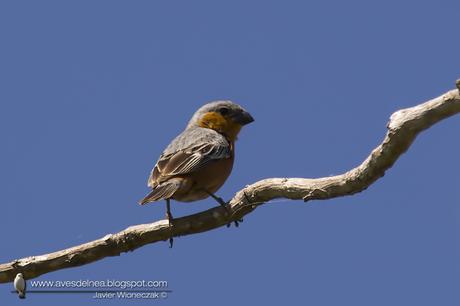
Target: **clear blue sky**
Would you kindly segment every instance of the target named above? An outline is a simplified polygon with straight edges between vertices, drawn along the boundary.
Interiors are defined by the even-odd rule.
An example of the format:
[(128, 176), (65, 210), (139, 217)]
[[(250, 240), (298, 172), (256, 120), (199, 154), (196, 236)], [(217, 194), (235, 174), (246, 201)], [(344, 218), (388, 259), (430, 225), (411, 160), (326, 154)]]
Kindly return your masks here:
[[(460, 77), (459, 40), (460, 5), (458, 1), (231, 1), (3, 1), (0, 5), (0, 106), (1, 262), (47, 253), (93, 240), (135, 224), (152, 222), (164, 217), (164, 203), (141, 207), (136, 203), (147, 191), (146, 182), (150, 169), (167, 143), (182, 130), (192, 113), (203, 104), (214, 99), (230, 99), (243, 105), (257, 120), (241, 132), (234, 172), (218, 194), (227, 199), (242, 187), (265, 177), (318, 177), (341, 173), (359, 164), (382, 139), (391, 112), (422, 102), (453, 88), (455, 80)], [(460, 298), (460, 193), (459, 189), (460, 119), (458, 115), (424, 132), (389, 172), (365, 192), (349, 197), (305, 204), (301, 201), (279, 201), (259, 208), (238, 228), (223, 228), (197, 235), (176, 238), (173, 250), (165, 242), (149, 245), (126, 255), (43, 275), (36, 280), (114, 279), (119, 280), (167, 280), (172, 293), (167, 300), (153, 301), (162, 305), (280, 305), (457, 305)], [(11, 293), (12, 284), (0, 284), (1, 305), (61, 305), (102, 304), (87, 295), (56, 295), (30, 294), (24, 302)], [(211, 199), (189, 204), (172, 203), (175, 217), (205, 210), (216, 205)], [(114, 304), (136, 303), (147, 304), (150, 300), (112, 300)]]

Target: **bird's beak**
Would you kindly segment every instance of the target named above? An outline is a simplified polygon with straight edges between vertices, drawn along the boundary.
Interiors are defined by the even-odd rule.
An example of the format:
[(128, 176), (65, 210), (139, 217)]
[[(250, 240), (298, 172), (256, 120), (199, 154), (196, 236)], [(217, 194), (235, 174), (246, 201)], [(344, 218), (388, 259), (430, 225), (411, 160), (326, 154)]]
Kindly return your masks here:
[(247, 112), (245, 111), (241, 111), (232, 116), (233, 121), (237, 122), (238, 123), (243, 126), (248, 124), (254, 121), (253, 117)]

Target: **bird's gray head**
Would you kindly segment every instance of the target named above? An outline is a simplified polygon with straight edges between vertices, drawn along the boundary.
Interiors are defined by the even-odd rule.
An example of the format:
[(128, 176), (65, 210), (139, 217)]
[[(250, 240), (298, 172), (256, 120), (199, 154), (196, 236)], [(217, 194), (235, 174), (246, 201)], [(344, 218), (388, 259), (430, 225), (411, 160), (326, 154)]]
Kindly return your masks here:
[(216, 101), (204, 105), (199, 109), (195, 113), (189, 122), (187, 128), (197, 126), (212, 129), (227, 136), (234, 141), (241, 127), (254, 121), (253, 117), (239, 105), (230, 101)]
[(16, 276), (16, 277), (21, 278), (23, 278), (23, 274), (22, 273), (18, 273)]

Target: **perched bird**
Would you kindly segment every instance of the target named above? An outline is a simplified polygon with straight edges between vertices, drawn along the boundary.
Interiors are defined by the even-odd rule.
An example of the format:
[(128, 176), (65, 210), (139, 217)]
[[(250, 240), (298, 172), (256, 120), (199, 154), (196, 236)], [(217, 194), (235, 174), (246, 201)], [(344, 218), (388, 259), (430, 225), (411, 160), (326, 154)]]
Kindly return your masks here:
[[(153, 190), (138, 203), (142, 205), (151, 202), (162, 200), (166, 200), (166, 215), (171, 227), (173, 218), (170, 209), (170, 199), (182, 202), (189, 202), (204, 199), (210, 196), (225, 207), (225, 202), (214, 194), (222, 186), (230, 174), (232, 169), (235, 155), (235, 143), (238, 134), (243, 126), (254, 121), (251, 115), (240, 106), (230, 101), (216, 101), (204, 105), (195, 112), (184, 131), (173, 140), (162, 153), (152, 170), (147, 184)], [(172, 247), (172, 237), (169, 243)]]
[(14, 287), (18, 294), (18, 296), (19, 298), (24, 299), (25, 297), (26, 286), (26, 282), (23, 277), (22, 273), (18, 273), (15, 278), (14, 281)]

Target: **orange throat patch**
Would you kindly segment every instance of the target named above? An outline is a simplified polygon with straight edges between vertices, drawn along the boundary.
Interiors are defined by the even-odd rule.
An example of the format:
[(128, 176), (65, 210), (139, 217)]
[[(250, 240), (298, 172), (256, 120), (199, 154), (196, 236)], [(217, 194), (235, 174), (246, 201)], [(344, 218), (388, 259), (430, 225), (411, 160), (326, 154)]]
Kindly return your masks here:
[(205, 128), (209, 128), (214, 130), (224, 135), (232, 142), (236, 141), (238, 134), (240, 131), (242, 126), (229, 118), (226, 118), (219, 113), (215, 112), (208, 112), (202, 116), (198, 123), (199, 126)]

